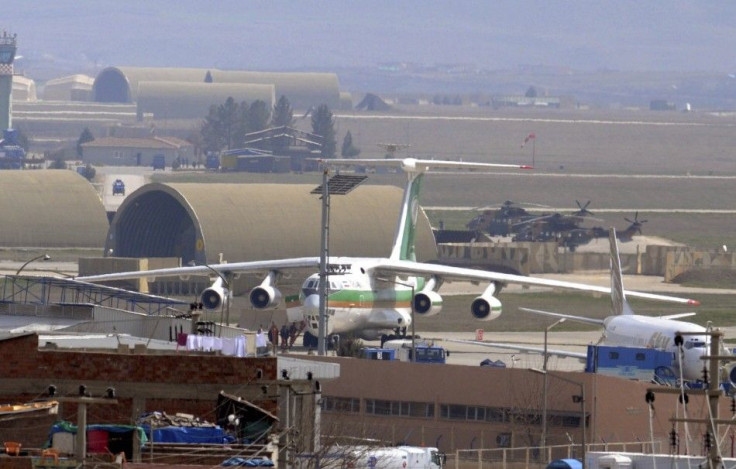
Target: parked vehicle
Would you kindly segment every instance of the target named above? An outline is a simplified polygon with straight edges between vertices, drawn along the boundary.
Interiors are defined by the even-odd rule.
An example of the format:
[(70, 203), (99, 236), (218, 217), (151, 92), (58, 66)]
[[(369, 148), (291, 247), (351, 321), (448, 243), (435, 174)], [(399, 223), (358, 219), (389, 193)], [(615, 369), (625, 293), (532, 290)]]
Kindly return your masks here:
[[(385, 342), (381, 348), (373, 347), (367, 347), (362, 350), (362, 357), (366, 359), (381, 360), (395, 360), (407, 362), (412, 362), (412, 344), (410, 339), (402, 339), (400, 340), (390, 340)], [(437, 363), (442, 364), (446, 363), (446, 357), (448, 353), (444, 348), (422, 341), (415, 341), (416, 357), (415, 363)]]
[(153, 170), (159, 169), (164, 170), (165, 170), (166, 164), (165, 156), (162, 154), (157, 154), (159, 155), (154, 155), (152, 163)]
[(444, 453), (440, 453), (437, 448), (427, 447), (399, 446), (400, 447), (367, 448), (355, 451), (355, 461), (350, 462), (349, 466), (358, 469), (442, 469), (446, 461), (446, 457)]
[(112, 194), (115, 195), (119, 194), (121, 195), (125, 195), (125, 186), (124, 182), (120, 179), (116, 179), (113, 183), (112, 188)]

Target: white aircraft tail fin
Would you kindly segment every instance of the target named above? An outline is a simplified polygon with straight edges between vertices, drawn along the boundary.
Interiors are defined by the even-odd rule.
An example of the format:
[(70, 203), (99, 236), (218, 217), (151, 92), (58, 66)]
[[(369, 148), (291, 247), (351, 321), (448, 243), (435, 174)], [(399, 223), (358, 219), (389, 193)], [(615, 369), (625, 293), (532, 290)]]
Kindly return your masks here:
[(609, 232), (610, 250), (611, 278), (611, 289), (612, 315), (633, 315), (634, 313), (627, 301), (625, 295), (623, 283), (623, 277), (615, 228), (610, 228)]
[(381, 166), (396, 167), (406, 173), (408, 178), (404, 191), (398, 223), (392, 248), (389, 258), (393, 260), (404, 260), (415, 261), (415, 240), (416, 224), (419, 211), (419, 196), (424, 172), (437, 169), (449, 169), (471, 171), (481, 171), (497, 168), (533, 169), (527, 165), (461, 162), (457, 161), (429, 160), (410, 158), (400, 159), (333, 159), (319, 160), (323, 164), (329, 166), (366, 166), (370, 167)]

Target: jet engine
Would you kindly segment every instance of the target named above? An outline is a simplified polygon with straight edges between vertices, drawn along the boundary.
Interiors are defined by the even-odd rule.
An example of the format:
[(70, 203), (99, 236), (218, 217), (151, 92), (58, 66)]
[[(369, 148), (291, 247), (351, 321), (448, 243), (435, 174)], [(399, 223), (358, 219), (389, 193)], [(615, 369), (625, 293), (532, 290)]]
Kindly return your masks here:
[(249, 296), (251, 304), (255, 309), (264, 309), (277, 307), (280, 303), (283, 294), (275, 287), (276, 280), (279, 274), (275, 272), (271, 272), (260, 285), (252, 289)]
[(727, 374), (728, 380), (732, 386), (736, 386), (736, 364), (729, 364), (725, 369)]
[(224, 305), (227, 300), (227, 290), (223, 287), (223, 278), (218, 277), (210, 287), (204, 290), (201, 296), (201, 301), (204, 307), (208, 309), (215, 309)]
[(471, 303), (471, 313), (477, 320), (488, 321), (495, 319), (501, 315), (502, 305), (499, 299), (494, 296), (496, 292), (496, 283), (491, 283), (487, 289)]
[(420, 315), (428, 317), (436, 315), (441, 311), (443, 304), (442, 297), (437, 292), (431, 291), (421, 291), (415, 294), (413, 301), (414, 307), (414, 312)]

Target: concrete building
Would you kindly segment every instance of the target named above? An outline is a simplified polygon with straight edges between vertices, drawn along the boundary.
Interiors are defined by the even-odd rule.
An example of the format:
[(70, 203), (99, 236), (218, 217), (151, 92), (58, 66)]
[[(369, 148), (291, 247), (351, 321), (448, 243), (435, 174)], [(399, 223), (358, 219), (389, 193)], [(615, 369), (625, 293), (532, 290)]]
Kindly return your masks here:
[[(347, 437), (377, 440), (387, 444), (401, 443), (419, 446), (435, 446), (450, 454), (458, 450), (482, 449), (499, 450), (495, 453), (484, 453), (484, 460), (501, 462), (503, 449), (539, 446), (543, 428), (542, 424), (544, 375), (533, 370), (454, 365), (414, 364), (405, 362), (325, 357), (316, 358), (340, 364), (341, 378), (323, 385), (323, 426), (327, 431), (340, 432)], [(650, 408), (644, 396), (653, 384), (596, 374), (550, 371), (548, 378), (547, 425), (547, 445), (561, 447), (574, 443), (579, 447), (585, 429), (585, 440), (591, 450), (603, 451), (610, 444), (640, 442), (634, 450), (641, 450), (641, 442), (656, 442), (659, 450), (666, 453), (673, 425), (670, 418), (683, 412), (676, 390), (668, 388), (655, 392), (654, 408)], [(707, 402), (702, 392), (690, 390), (688, 418), (705, 420), (708, 416)], [(708, 428), (705, 424), (690, 423), (689, 430), (692, 453), (702, 454), (701, 437)], [(506, 452), (505, 463), (522, 462), (532, 454), (541, 462), (549, 460), (538, 451), (534, 452)], [(731, 397), (723, 395), (719, 400), (720, 416), (730, 416)], [(686, 434), (678, 428), (684, 452)], [(480, 460), (479, 453), (468, 456), (471, 462)], [(573, 398), (580, 395), (584, 387), (584, 402)], [(722, 447), (727, 451), (728, 442), (724, 440)]]
[(50, 80), (46, 82), (43, 88), (43, 100), (48, 101), (79, 101), (83, 102), (90, 101), (92, 93), (93, 78), (82, 74), (77, 74)]
[(170, 167), (176, 159), (194, 161), (194, 150), (193, 145), (186, 141), (175, 137), (166, 137), (152, 136), (148, 138), (103, 137), (82, 144), (83, 152), (82, 160), (85, 164), (119, 166), (152, 166), (155, 155), (164, 155), (166, 167)]
[(19, 102), (33, 102), (37, 101), (37, 94), (35, 81), (22, 75), (14, 75), (12, 82), (12, 100)]

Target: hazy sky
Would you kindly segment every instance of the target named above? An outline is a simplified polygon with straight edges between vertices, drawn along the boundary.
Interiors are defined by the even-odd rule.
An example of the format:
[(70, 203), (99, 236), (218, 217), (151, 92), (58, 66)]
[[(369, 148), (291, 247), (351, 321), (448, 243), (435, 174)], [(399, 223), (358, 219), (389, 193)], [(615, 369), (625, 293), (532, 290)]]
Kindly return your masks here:
[(292, 69), (326, 69), (342, 66), (371, 66), (383, 62), (410, 62), (422, 64), (465, 63), (488, 69), (513, 69), (520, 65), (549, 65), (584, 70), (609, 69), (619, 70), (736, 72), (736, 2), (669, 0), (564, 1), (548, 0), (483, 1), (385, 0), (355, 1), (339, 0), (307, 1), (183, 0), (20, 0), (2, 13), (0, 28), (19, 34), (19, 52), (29, 61), (109, 65), (199, 67), (287, 70)]

